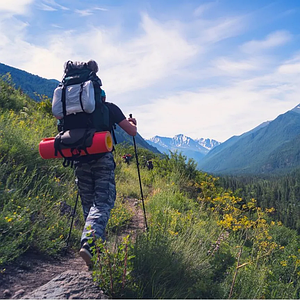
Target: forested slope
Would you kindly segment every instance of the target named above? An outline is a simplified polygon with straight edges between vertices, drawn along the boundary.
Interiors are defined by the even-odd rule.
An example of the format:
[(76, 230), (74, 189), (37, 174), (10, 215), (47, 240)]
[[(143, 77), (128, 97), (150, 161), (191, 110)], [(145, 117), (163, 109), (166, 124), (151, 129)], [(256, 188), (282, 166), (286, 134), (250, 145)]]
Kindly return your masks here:
[(56, 88), (60, 81), (54, 79), (50, 80), (41, 77), (13, 67), (0, 63), (0, 75), (4, 76), (10, 74), (12, 81), (16, 88), (21, 88), (22, 92), (26, 94), (33, 99), (40, 102), (43, 95), (47, 96), (48, 98), (52, 98), (54, 89)]

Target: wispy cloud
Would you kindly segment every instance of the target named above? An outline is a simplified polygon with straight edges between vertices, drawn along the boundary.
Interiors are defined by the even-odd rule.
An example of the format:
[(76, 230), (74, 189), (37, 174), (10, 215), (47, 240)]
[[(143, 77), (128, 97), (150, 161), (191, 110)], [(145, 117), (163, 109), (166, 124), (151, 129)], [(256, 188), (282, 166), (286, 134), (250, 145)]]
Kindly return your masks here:
[(39, 9), (46, 11), (55, 11), (58, 10), (50, 6), (43, 3), (41, 3), (38, 5)]
[(233, 37), (237, 36), (243, 32), (244, 32), (246, 25), (246, 17), (242, 16), (241, 17), (236, 17), (224, 18), (217, 20), (211, 21), (203, 24), (203, 28), (199, 28), (199, 35), (200, 39), (204, 42), (214, 43)]
[[(138, 37), (128, 41), (124, 41), (115, 48), (113, 41), (109, 40), (108, 51), (103, 59), (99, 58), (100, 66), (102, 61), (106, 78), (107, 86), (117, 93), (121, 93), (132, 90), (144, 88), (152, 85), (166, 77), (171, 76), (183, 65), (187, 63), (197, 52), (197, 48), (186, 40), (183, 36), (179, 35), (177, 31), (144, 14), (142, 18), (141, 27), (143, 31)], [(113, 88), (117, 85), (118, 89)], [(96, 41), (96, 47), (98, 46)], [(105, 63), (107, 61), (110, 63)]]
[(203, 15), (206, 12), (212, 8), (218, 3), (214, 1), (215, 2), (211, 1), (213, 2), (209, 2), (199, 5), (194, 11), (194, 16), (198, 17)]
[(93, 10), (106, 11), (110, 11), (106, 8), (100, 7), (94, 7)]
[(300, 54), (296, 54), (292, 59), (288, 60), (278, 68), (278, 73), (280, 74), (291, 75), (293, 76), (298, 74), (298, 77), (300, 77)]
[(80, 10), (76, 9), (75, 12), (76, 13), (83, 17), (89, 16), (93, 14), (93, 11), (88, 9), (82, 10)]
[(239, 61), (235, 60), (231, 60), (225, 57), (221, 57), (223, 58), (218, 58), (213, 62), (213, 66), (219, 70), (223, 71), (227, 74), (236, 75), (240, 75), (248, 71), (252, 71), (261, 69), (262, 66), (260, 61), (252, 59), (239, 60)]
[(292, 34), (287, 31), (277, 31), (268, 35), (265, 39), (261, 40), (254, 40), (247, 42), (241, 46), (241, 50), (244, 52), (249, 53), (254, 53), (280, 46), (285, 44), (291, 40), (292, 38)]
[(69, 10), (69, 8), (58, 3), (54, 0), (43, 0), (45, 4), (46, 3), (49, 5), (58, 9), (65, 10)]

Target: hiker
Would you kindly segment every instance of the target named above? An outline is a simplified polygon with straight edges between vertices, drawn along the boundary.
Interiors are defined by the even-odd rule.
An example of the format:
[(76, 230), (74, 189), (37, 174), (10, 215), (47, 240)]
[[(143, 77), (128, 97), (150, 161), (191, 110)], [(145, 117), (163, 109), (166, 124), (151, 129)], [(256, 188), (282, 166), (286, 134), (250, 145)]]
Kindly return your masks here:
[[(79, 253), (88, 266), (91, 264), (92, 253), (91, 248), (94, 244), (94, 240), (100, 238), (105, 241), (105, 231), (109, 218), (111, 209), (114, 207), (116, 197), (115, 174), (114, 175), (115, 163), (112, 152), (105, 152), (107, 153), (90, 154), (76, 157), (74, 161), (75, 171), (76, 178), (82, 205), (85, 223), (81, 238), (81, 248)], [(114, 124), (118, 124), (123, 130), (131, 136), (137, 135), (137, 122), (135, 118), (126, 118), (121, 109), (116, 105), (112, 103), (106, 102), (106, 96), (104, 90), (101, 89), (102, 83), (100, 79), (96, 74), (98, 71), (98, 64), (91, 59), (88, 63), (67, 62), (65, 68), (66, 75), (68, 66), (72, 70), (76, 70), (76, 63), (78, 64), (80, 70), (84, 70), (88, 73), (92, 70), (92, 76), (89, 74), (89, 78), (91, 77), (95, 90), (95, 96), (98, 90), (101, 92), (101, 103), (96, 103), (96, 107), (93, 113), (97, 115), (99, 106), (101, 106), (100, 110), (103, 111), (103, 106), (108, 108), (108, 128), (105, 129), (112, 132)], [(94, 124), (101, 120), (97, 117), (93, 119), (93, 126), (98, 127)], [(64, 113), (65, 122), (69, 116)], [(74, 118), (80, 114), (85, 114), (85, 112), (75, 114)], [(80, 92), (80, 97), (84, 93)], [(95, 131), (105, 131), (103, 129)], [(69, 77), (65, 77), (67, 81)], [(73, 75), (73, 78), (78, 78)]]
[[(85, 223), (81, 239), (81, 244), (80, 255), (85, 261), (87, 265), (90, 265), (92, 256), (90, 248), (93, 244), (88, 243), (88, 239), (101, 238), (104, 242), (105, 238), (105, 229), (109, 219), (111, 209), (113, 208), (116, 197), (115, 177), (114, 173), (115, 165), (113, 154), (110, 152), (103, 154), (95, 154), (79, 158), (75, 165), (76, 169), (75, 173), (78, 180), (78, 186), (84, 214)], [(114, 123), (119, 125), (122, 129), (130, 135), (135, 136), (137, 132), (137, 121), (133, 118), (126, 118), (119, 107), (112, 103), (107, 103), (110, 113), (110, 122), (112, 127)]]
[(125, 156), (124, 154), (122, 158), (124, 159), (124, 164), (125, 162), (128, 166), (132, 157), (131, 154), (125, 154)]
[(152, 160), (148, 160), (147, 162), (147, 166), (148, 170), (152, 170), (153, 169), (153, 165)]

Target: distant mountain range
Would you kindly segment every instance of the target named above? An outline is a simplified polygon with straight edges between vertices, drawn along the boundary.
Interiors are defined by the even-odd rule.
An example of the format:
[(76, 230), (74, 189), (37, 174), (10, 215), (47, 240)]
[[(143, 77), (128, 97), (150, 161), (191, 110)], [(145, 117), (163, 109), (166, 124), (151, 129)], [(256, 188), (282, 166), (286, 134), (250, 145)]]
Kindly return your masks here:
[(286, 173), (292, 170), (300, 167), (300, 104), (293, 109), (285, 113), (278, 116), (275, 120), (264, 123), (250, 131), (239, 136), (235, 136), (229, 139), (220, 145), (211, 150), (200, 162), (198, 166), (201, 170), (216, 174), (269, 174)]
[(205, 138), (195, 139), (195, 140), (182, 134), (178, 134), (172, 138), (166, 137), (156, 136), (146, 140), (149, 144), (155, 147), (162, 153), (167, 153), (177, 151), (181, 152), (188, 158), (193, 158), (198, 164), (208, 152), (215, 147), (221, 143), (211, 139), (203, 139)]

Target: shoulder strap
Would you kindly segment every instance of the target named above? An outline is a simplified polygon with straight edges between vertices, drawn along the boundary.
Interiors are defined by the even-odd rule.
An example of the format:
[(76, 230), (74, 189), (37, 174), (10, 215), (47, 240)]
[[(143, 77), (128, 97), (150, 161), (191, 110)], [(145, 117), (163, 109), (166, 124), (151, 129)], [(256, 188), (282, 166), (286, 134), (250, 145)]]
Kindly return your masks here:
[(117, 144), (117, 139), (116, 138), (114, 129), (116, 129), (116, 125), (114, 123), (111, 130), (111, 131), (113, 138), (115, 144)]
[(64, 85), (63, 84), (62, 93), (62, 99), (61, 97), (63, 112), (63, 116), (66, 116), (66, 89)]

